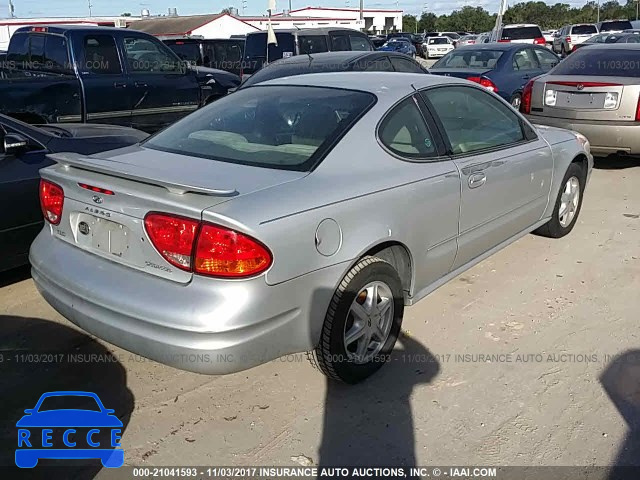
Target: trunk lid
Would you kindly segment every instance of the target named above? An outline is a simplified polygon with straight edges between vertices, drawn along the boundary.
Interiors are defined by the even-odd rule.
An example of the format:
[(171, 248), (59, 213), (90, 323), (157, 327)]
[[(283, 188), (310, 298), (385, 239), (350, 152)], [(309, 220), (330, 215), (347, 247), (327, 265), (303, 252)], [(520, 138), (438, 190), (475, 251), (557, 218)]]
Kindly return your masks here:
[(150, 212), (160, 212), (200, 220), (204, 210), (239, 196), (304, 177), (308, 173), (246, 166), (153, 150), (137, 146), (85, 157), (74, 154), (57, 154), (49, 156), (58, 163), (41, 171), (41, 177), (63, 187), (65, 197), (61, 223), (51, 227), (52, 235), (77, 247), (114, 262), (180, 283), (188, 283), (193, 274), (171, 265), (154, 247), (145, 229), (144, 218)]
[(531, 113), (540, 116), (563, 118), (574, 120), (614, 121), (635, 121), (640, 87), (638, 78), (591, 76), (575, 76), (571, 75), (557, 76), (551, 76), (547, 75), (536, 81), (532, 99), (532, 108)]
[(449, 68), (450, 69), (444, 68), (429, 69), (429, 73), (437, 75), (466, 79), (470, 77), (480, 77), (490, 73), (493, 69), (483, 68), (467, 68), (463, 69)]

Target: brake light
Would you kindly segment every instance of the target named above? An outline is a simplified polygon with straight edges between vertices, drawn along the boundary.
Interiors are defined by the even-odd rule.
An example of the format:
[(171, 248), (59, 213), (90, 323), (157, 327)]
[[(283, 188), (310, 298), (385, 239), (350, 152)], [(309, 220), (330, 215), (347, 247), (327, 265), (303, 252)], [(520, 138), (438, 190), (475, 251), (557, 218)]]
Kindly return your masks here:
[(546, 41), (544, 37), (537, 37), (539, 38), (535, 38), (533, 43), (539, 45), (546, 45)]
[(572, 41), (571, 37), (569, 36), (566, 37), (566, 42), (569, 43), (573, 42)]
[(498, 40), (498, 43), (509, 43), (512, 41), (509, 39), (502, 39)]
[(636, 113), (635, 121), (640, 122), (640, 97), (639, 97), (637, 106)]
[(198, 221), (186, 218), (165, 214), (151, 213), (146, 216), (144, 221), (146, 230), (152, 243), (159, 253), (170, 263), (178, 268), (188, 271), (192, 271), (192, 262), (191, 262), (193, 247), (199, 225)]
[(532, 96), (532, 91), (534, 80), (530, 80), (525, 86), (523, 90), (522, 99), (520, 107), (520, 111), (525, 114), (530, 114), (531, 110)]
[(179, 45), (183, 45), (186, 43), (181, 41), (176, 41), (176, 43), (174, 44)]
[(183, 270), (209, 276), (231, 278), (238, 278), (256, 275), (265, 271), (272, 264), (272, 255), (264, 245), (247, 235), (222, 226), (201, 222), (196, 220), (164, 213), (149, 213), (145, 218), (145, 228), (154, 247), (169, 263)]
[(33, 32), (43, 33), (48, 31), (48, 27), (32, 27), (31, 30)]
[(493, 92), (497, 92), (498, 90), (497, 86), (489, 79), (485, 77), (467, 77), (467, 80), (477, 83), (484, 87)]
[(235, 278), (255, 275), (264, 271), (271, 265), (272, 259), (271, 254), (265, 246), (248, 236), (227, 228), (210, 224), (203, 224), (198, 237), (196, 249), (194, 271), (203, 275)]
[(101, 193), (107, 195), (114, 195), (114, 192), (110, 190), (98, 187), (97, 187), (82, 183), (78, 183), (78, 184), (81, 188), (89, 190), (97, 193)]
[(63, 209), (64, 197), (64, 192), (61, 187), (54, 183), (41, 179), (39, 189), (41, 207), (44, 218), (50, 223), (57, 226), (60, 222)]

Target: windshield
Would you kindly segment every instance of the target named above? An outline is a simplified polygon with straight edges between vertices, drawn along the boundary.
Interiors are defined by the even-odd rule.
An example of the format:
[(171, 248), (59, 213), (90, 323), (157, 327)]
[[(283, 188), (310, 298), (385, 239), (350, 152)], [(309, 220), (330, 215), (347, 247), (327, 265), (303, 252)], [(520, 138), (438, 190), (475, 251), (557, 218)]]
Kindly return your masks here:
[(90, 396), (80, 395), (60, 395), (58, 396), (51, 396), (44, 399), (38, 410), (40, 412), (56, 410), (67, 410), (72, 409), (77, 410), (102, 411), (94, 398)]
[(167, 46), (178, 55), (181, 60), (187, 61), (191, 64), (200, 66), (202, 63), (200, 51), (200, 47), (198, 43), (188, 42), (183, 42), (178, 41), (174, 42), (167, 43)]
[(597, 28), (593, 25), (579, 25), (572, 27), (571, 35), (594, 35), (598, 33)]
[(429, 38), (428, 43), (429, 45), (434, 44), (447, 44), (449, 43), (447, 38), (443, 37), (437, 37), (435, 38)]
[(143, 145), (147, 147), (164, 151), (239, 164), (298, 171), (309, 171), (330, 148), (334, 140), (343, 134), (375, 101), (375, 97), (369, 93), (319, 87), (289, 86), (256, 86), (240, 90), (209, 105), (188, 116), (156, 135)]
[(616, 31), (620, 31), (634, 28), (630, 21), (611, 21), (609, 22), (602, 22), (600, 30), (601, 32)]
[(504, 52), (497, 50), (486, 50), (482, 49), (476, 50), (458, 50), (456, 49), (441, 59), (433, 65), (432, 69), (443, 68), (470, 69), (493, 69)]
[(528, 27), (518, 27), (504, 28), (502, 34), (502, 40), (523, 40), (539, 38), (543, 36), (541, 31), (539, 27), (535, 26)]
[(586, 49), (580, 49), (571, 54), (570, 62), (563, 61), (550, 71), (550, 75), (608, 76), (633, 77), (637, 78), (640, 77), (640, 64), (637, 51), (633, 50), (618, 49), (615, 47), (604, 48), (590, 47)]

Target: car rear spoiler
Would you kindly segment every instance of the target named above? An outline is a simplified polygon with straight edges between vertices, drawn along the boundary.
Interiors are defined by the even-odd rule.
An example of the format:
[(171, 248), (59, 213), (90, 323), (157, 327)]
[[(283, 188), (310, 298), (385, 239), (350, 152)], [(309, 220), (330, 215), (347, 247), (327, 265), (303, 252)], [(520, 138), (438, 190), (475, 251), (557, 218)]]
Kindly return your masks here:
[[(104, 174), (111, 176), (162, 187), (168, 190), (170, 193), (182, 195), (186, 193), (192, 193), (216, 196), (234, 196), (238, 194), (237, 189), (217, 189), (194, 185), (189, 185), (167, 181), (163, 179), (153, 178), (153, 170), (151, 169), (138, 173), (131, 171), (134, 166), (118, 162), (114, 160), (102, 160), (85, 156), (77, 153), (56, 153), (47, 155), (48, 158), (63, 166)], [(117, 168), (126, 165), (127, 170)]]

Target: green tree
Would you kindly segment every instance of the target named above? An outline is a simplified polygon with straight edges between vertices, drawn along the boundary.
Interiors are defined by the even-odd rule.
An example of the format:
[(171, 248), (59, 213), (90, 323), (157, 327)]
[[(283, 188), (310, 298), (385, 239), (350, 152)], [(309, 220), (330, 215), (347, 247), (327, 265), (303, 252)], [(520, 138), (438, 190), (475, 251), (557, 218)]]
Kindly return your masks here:
[(121, 17), (131, 17), (132, 15), (131, 13), (127, 12), (123, 13), (122, 12)]
[(430, 12), (423, 12), (418, 22), (418, 32), (428, 32), (435, 31), (436, 27), (436, 22), (438, 18), (434, 13)]
[(416, 31), (417, 21), (415, 16), (411, 15), (403, 15), (402, 22), (402, 31), (405, 32), (414, 32)]

